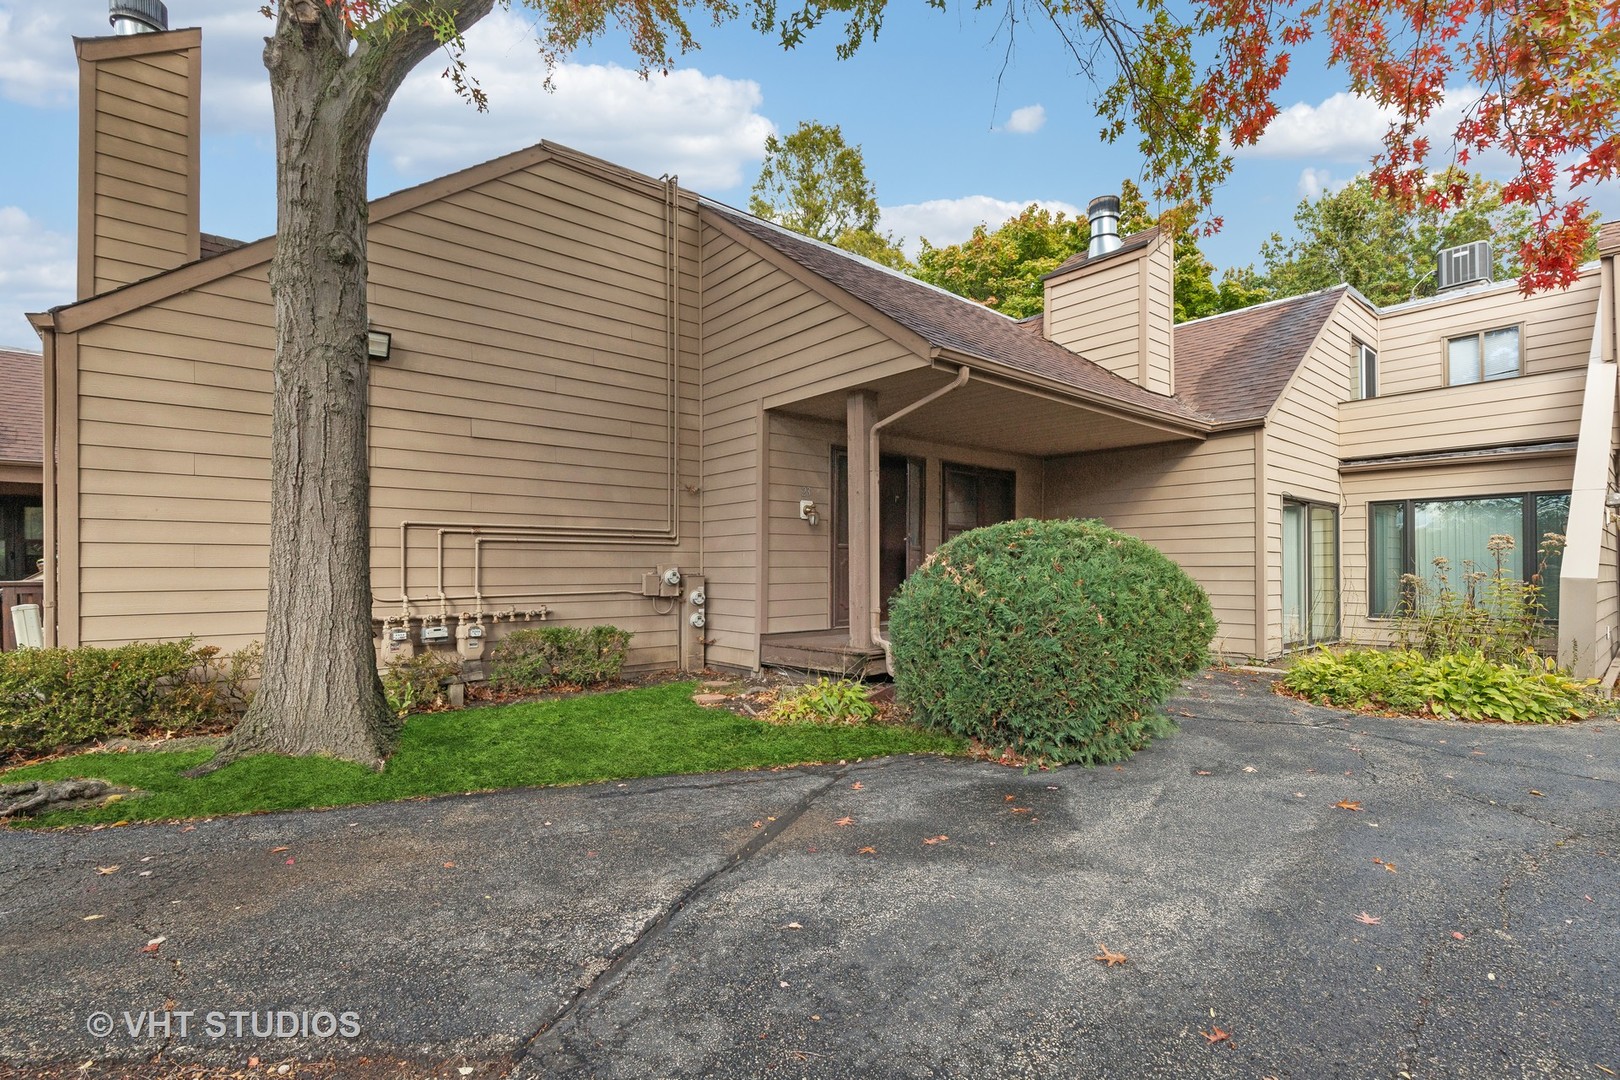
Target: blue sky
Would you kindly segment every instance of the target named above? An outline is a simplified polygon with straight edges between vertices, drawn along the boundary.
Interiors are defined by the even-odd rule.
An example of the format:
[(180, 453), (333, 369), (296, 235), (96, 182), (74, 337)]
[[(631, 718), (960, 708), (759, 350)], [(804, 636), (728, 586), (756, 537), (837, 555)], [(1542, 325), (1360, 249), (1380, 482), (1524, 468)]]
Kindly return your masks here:
[[(1092, 87), (1040, 28), (1020, 28), (1010, 62), (995, 13), (935, 12), (916, 2), (892, 5), (879, 38), (847, 62), (834, 58), (835, 26), (790, 53), (741, 24), (697, 30), (702, 49), (683, 58), (673, 75), (639, 80), (623, 47), (611, 40), (570, 60), (548, 94), (523, 8), (492, 16), (470, 34), (468, 63), (491, 97), (490, 112), (481, 116), (453, 96), (432, 59), (403, 86), (374, 142), (372, 193), (386, 193), (547, 138), (655, 175), (674, 171), (686, 186), (735, 205), (745, 205), (769, 132), (790, 132), (802, 119), (840, 124), (848, 141), (860, 144), (889, 229), (914, 246), (923, 235), (936, 244), (960, 241), (980, 220), (995, 225), (1031, 200), (1073, 212), (1141, 170), (1132, 138), (1114, 146), (1098, 142)], [(0, 166), (0, 345), (38, 346), (21, 313), (72, 300), (76, 198), (76, 72), (71, 37), (107, 33), (106, 0), (56, 0), (49, 4), (0, 2), (0, 128), (12, 149)], [(1384, 125), (1373, 105), (1343, 92), (1343, 78), (1312, 56), (1297, 64), (1278, 101), (1285, 111), (1257, 148), (1244, 151), (1215, 208), (1227, 225), (1203, 247), (1217, 267), (1249, 264), (1272, 231), (1287, 232), (1299, 198), (1350, 179), (1376, 149)], [(273, 231), (273, 149), (267, 80), (258, 56), (269, 25), (254, 0), (169, 0), (171, 25), (204, 28), (203, 230), (250, 240)], [(1593, 200), (1606, 219), (1620, 218), (1620, 185), (1609, 184)]]

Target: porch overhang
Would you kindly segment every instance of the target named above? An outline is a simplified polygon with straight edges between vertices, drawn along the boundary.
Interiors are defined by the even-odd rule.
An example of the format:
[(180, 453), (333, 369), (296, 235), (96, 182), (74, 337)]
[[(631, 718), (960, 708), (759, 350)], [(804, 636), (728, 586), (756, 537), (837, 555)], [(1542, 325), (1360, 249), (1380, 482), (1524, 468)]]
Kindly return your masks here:
[(877, 394), (876, 415), (887, 416), (953, 382), (964, 366), (972, 375), (964, 386), (885, 428), (885, 435), (1042, 458), (1175, 441), (1205, 439), (1208, 428), (1171, 415), (1157, 416), (1104, 400), (1090, 398), (1062, 385), (1047, 385), (1023, 373), (1013, 374), (981, 360), (939, 356), (931, 366), (828, 392), (803, 396), (788, 392), (765, 399), (766, 409), (843, 425), (848, 394), (853, 388)]

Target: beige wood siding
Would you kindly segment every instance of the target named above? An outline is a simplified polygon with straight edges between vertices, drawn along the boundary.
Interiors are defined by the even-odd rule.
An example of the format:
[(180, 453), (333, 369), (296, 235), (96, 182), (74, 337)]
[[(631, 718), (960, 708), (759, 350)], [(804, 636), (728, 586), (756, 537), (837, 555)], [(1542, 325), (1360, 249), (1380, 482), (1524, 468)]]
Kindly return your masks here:
[[(765, 610), (775, 611), (770, 574), (777, 515), (766, 503), (776, 504), (783, 491), (774, 474), (774, 455), (762, 454), (766, 395), (780, 401), (855, 388), (872, 380), (926, 366), (924, 359), (821, 296), (801, 279), (711, 226), (705, 226), (703, 237), (704, 352), (703, 463), (704, 548), (710, 606), (708, 629), (711, 662), (742, 668), (758, 666), (757, 636), (769, 626)], [(812, 566), (818, 556), (794, 546), (784, 565)], [(797, 453), (781, 460), (791, 477), (810, 465)], [(800, 588), (788, 590), (803, 617), (811, 617)]]
[[(670, 404), (665, 292), (664, 201), (660, 190), (551, 160), (379, 220), (371, 229), (371, 322), (393, 334), (392, 357), (371, 367), (372, 565), (378, 617), (399, 614), (401, 522), (434, 521), (409, 533), (407, 584), (413, 615), (439, 614), (439, 528), (444, 527), (443, 583), (450, 613), (473, 610), (473, 528), (576, 530), (573, 535), (490, 540), (480, 547), (487, 611), (549, 609), (552, 622), (612, 623), (634, 632), (632, 665), (674, 665), (685, 608), (640, 597), (641, 574), (663, 564), (698, 572), (697, 289), (696, 210), (688, 199), (678, 214), (680, 383), (676, 520), (668, 530)], [(261, 636), (264, 622), (272, 330), (263, 264), (89, 328), (78, 335), (79, 516), (74, 547), (81, 610), (63, 635), (90, 644), (187, 634), (231, 647)], [(498, 624), (495, 636), (525, 621)]]
[[(1585, 366), (1597, 300), (1597, 273), (1588, 271), (1570, 290), (1522, 297), (1510, 281), (1487, 290), (1385, 310), (1380, 321), (1380, 395), (1388, 396), (1445, 386), (1445, 343), (1447, 338), (1507, 326), (1520, 325), (1523, 371), (1530, 376)], [(1525, 398), (1534, 392), (1525, 387), (1518, 392)]]
[(173, 33), (81, 43), (80, 220), (79, 297), (93, 296), (198, 258), (199, 157), (197, 108), (200, 53), (194, 30)]
[(1140, 339), (1143, 373), (1139, 381), (1146, 388), (1166, 395), (1174, 393), (1174, 309), (1173, 286), (1174, 262), (1173, 243), (1162, 237), (1150, 247), (1142, 266), (1142, 310), (1144, 314)]
[(1518, 445), (1577, 438), (1584, 381), (1584, 368), (1572, 368), (1509, 379), (1343, 403), (1340, 410), (1341, 449), (1345, 458), (1408, 454), (1473, 447)]
[[(831, 626), (831, 571), (834, 518), (832, 464), (833, 446), (845, 444), (843, 429), (830, 423), (771, 413), (769, 417), (771, 440), (768, 474), (770, 487), (768, 516), (769, 542), (767, 633), (825, 629)], [(822, 516), (818, 525), (812, 527), (798, 516), (800, 498), (815, 500)]]
[(1264, 497), (1260, 525), (1264, 539), (1264, 574), (1265, 636), (1259, 655), (1274, 657), (1284, 650), (1282, 578), (1282, 511), (1285, 498), (1340, 507), (1340, 403), (1346, 395), (1357, 341), (1376, 341), (1375, 315), (1355, 301), (1342, 298), (1272, 409), (1263, 433)]
[(1173, 394), (1173, 246), (1161, 236), (1146, 248), (1110, 257), (1045, 283), (1044, 332), (1049, 339), (1152, 391)]
[(1256, 655), (1256, 594), (1255, 439), (1249, 431), (1211, 437), (1199, 444), (1172, 444), (1054, 459), (1045, 463), (1045, 514), (1050, 517), (1099, 518), (1113, 527), (1140, 537), (1176, 561), (1208, 592), (1220, 625), (1213, 648), (1227, 657), (1244, 658)]
[(1044, 321), (1047, 338), (1134, 382), (1139, 377), (1142, 324), (1139, 316), (1141, 283), (1140, 258), (1127, 255), (1114, 260), (1105, 260), (1085, 273), (1072, 274), (1046, 283)]
[[(1394, 500), (1568, 491), (1571, 484), (1574, 460), (1572, 456), (1503, 462), (1485, 461), (1419, 468), (1350, 473), (1343, 477), (1344, 509), (1341, 519), (1342, 603), (1345, 638), (1358, 643), (1388, 643), (1388, 621), (1368, 617), (1368, 503)], [(1417, 572), (1426, 573), (1429, 568), (1419, 567)]]

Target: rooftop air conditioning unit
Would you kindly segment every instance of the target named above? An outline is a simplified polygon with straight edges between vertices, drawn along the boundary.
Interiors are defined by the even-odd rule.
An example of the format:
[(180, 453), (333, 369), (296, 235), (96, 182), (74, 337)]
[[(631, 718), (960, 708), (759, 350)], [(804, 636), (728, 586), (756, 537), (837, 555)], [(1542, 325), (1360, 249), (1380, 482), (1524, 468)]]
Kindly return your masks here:
[(1437, 254), (1437, 290), (1443, 291), (1479, 282), (1491, 281), (1492, 257), (1490, 244), (1484, 240), (1472, 243), (1440, 250)]

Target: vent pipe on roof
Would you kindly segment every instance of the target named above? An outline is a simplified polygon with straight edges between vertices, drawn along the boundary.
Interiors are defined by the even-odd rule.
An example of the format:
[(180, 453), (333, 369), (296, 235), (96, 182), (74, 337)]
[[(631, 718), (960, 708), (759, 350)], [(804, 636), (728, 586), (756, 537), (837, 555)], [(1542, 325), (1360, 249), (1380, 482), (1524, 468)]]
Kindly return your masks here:
[(1088, 206), (1088, 218), (1090, 226), (1090, 241), (1087, 252), (1088, 258), (1095, 258), (1120, 249), (1121, 243), (1118, 228), (1120, 201), (1118, 197), (1110, 195), (1094, 198)]
[(109, 0), (109, 21), (116, 35), (130, 35), (142, 33), (167, 31), (168, 27), (168, 17), (166, 7), (162, 0)]

